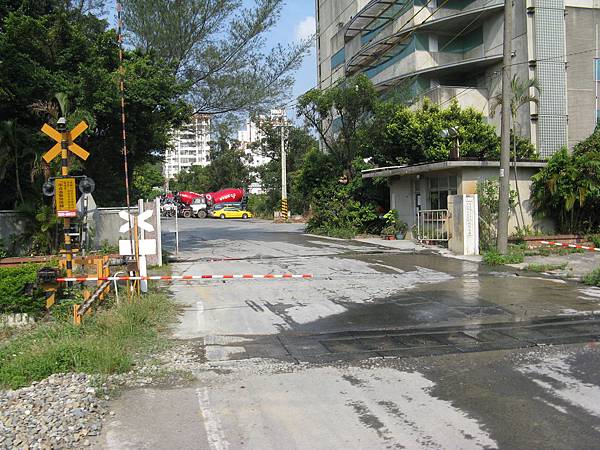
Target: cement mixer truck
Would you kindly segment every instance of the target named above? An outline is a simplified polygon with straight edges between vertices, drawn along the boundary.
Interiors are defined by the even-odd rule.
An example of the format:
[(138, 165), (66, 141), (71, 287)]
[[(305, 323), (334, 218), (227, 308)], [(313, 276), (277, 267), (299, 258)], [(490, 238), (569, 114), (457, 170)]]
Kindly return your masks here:
[(230, 188), (214, 192), (204, 193), (200, 194), (192, 191), (183, 191), (175, 194), (175, 199), (180, 203), (183, 217), (193, 217), (203, 218), (207, 217), (208, 211), (216, 205), (227, 203), (234, 203), (242, 205), (247, 202), (247, 197), (244, 189), (238, 189)]

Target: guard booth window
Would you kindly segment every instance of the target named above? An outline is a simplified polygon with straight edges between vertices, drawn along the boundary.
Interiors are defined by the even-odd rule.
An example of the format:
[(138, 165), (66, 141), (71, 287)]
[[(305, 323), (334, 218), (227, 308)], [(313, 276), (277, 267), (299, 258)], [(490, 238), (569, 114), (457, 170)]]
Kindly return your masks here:
[(432, 177), (429, 179), (430, 195), (430, 207), (432, 210), (441, 209), (448, 209), (448, 195), (457, 195), (457, 176), (444, 175), (442, 176)]

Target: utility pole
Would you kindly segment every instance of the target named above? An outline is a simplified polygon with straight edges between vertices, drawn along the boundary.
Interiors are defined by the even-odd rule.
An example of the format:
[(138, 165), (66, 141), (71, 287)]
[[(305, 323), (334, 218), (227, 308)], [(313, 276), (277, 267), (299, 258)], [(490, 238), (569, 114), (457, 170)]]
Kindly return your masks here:
[(502, 89), (501, 143), (500, 168), (499, 178), (500, 182), (499, 191), (499, 212), (497, 230), (497, 249), (499, 253), (506, 254), (508, 250), (508, 231), (510, 191), (509, 175), (510, 167), (510, 131), (511, 109), (511, 75), (512, 53), (512, 0), (505, 0), (504, 13), (504, 31), (503, 54)]
[(281, 119), (281, 184), (282, 188), (281, 193), (282, 201), (281, 206), (281, 210), (282, 218), (286, 221), (289, 217), (288, 203), (287, 190), (287, 158), (285, 146), (285, 115), (282, 114)]

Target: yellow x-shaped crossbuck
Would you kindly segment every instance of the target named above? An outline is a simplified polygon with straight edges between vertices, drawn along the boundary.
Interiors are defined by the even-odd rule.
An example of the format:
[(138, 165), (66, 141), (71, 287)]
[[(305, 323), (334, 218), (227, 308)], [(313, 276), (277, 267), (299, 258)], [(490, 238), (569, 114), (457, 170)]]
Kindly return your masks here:
[[(68, 147), (69, 151), (76, 155), (83, 160), (87, 160), (89, 153), (81, 147), (73, 142), (76, 138), (88, 128), (88, 125), (82, 120), (74, 129), (67, 133)], [(43, 159), (48, 163), (61, 154), (61, 143), (62, 137), (61, 133), (56, 130), (48, 124), (44, 124), (41, 131), (53, 139), (58, 143), (43, 155)]]

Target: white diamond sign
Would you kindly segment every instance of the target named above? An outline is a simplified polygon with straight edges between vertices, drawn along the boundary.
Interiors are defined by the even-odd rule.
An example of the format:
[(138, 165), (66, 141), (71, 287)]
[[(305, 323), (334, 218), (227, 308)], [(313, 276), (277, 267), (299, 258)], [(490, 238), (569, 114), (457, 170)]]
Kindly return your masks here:
[[(148, 220), (153, 214), (154, 210), (150, 209), (145, 211), (137, 216), (138, 226), (141, 229), (150, 232), (154, 232), (154, 226), (144, 221)], [(120, 211), (119, 214), (120, 217), (127, 222), (120, 227), (120, 233), (125, 233), (134, 227), (135, 219), (135, 215), (126, 213), (128, 211)]]

